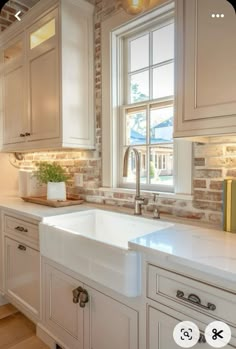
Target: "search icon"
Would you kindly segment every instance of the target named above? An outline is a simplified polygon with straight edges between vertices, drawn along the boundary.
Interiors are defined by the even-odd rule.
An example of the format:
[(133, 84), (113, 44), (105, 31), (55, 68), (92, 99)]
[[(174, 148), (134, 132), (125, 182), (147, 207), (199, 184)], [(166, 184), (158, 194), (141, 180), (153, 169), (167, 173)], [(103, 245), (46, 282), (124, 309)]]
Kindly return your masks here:
[[(190, 338), (189, 332), (188, 331), (184, 331), (183, 334), (184, 337), (186, 337)], [(190, 328), (189, 330), (191, 330)]]
[(197, 325), (192, 322), (188, 321), (184, 321), (177, 324), (174, 329), (173, 334), (174, 341), (175, 341), (177, 345), (183, 348), (190, 348), (196, 345), (198, 342), (200, 334), (199, 327), (198, 329)]

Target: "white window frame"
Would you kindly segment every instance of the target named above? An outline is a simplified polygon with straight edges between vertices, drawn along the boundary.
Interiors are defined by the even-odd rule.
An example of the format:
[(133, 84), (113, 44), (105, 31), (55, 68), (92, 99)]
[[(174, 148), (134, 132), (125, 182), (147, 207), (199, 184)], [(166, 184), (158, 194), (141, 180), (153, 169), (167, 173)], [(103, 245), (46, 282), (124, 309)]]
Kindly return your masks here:
[[(102, 184), (103, 188), (116, 188), (122, 191), (123, 187), (120, 187), (119, 180), (119, 171), (120, 173), (119, 163), (121, 163), (119, 147), (120, 134), (119, 133), (119, 124), (120, 120), (119, 115), (120, 109), (120, 105), (124, 104), (121, 98), (122, 94), (120, 92), (124, 77), (120, 75), (119, 66), (122, 59), (121, 50), (121, 40), (128, 31), (131, 32), (138, 28), (144, 27), (156, 21), (157, 17), (165, 19), (170, 17), (174, 12), (174, 3), (170, 2), (138, 17), (132, 17), (121, 10), (114, 15), (110, 17), (102, 23), (102, 122)], [(184, 140), (174, 140), (174, 194), (192, 195), (192, 142)], [(149, 189), (153, 192), (156, 186)], [(130, 189), (136, 186), (131, 184)]]

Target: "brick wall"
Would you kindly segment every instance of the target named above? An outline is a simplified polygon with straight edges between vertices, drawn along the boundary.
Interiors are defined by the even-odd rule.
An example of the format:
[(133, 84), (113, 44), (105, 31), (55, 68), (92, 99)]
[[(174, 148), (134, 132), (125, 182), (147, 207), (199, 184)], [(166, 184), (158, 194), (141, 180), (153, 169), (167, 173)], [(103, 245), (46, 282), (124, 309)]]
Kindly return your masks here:
[[(101, 141), (101, 132), (102, 128), (101, 121), (102, 110), (101, 105), (101, 78), (101, 22), (116, 11), (120, 9), (121, 5), (121, 1), (109, 0), (95, 0), (96, 9), (94, 29), (95, 33), (95, 69), (96, 121), (96, 152), (88, 151), (79, 152), (75, 151), (65, 152), (48, 152), (27, 154), (21, 166), (28, 166), (34, 164), (39, 161), (55, 161), (63, 166), (71, 176), (71, 180), (68, 183), (68, 193), (75, 196), (82, 195), (87, 201), (117, 205), (122, 205), (131, 206), (134, 198), (134, 194), (127, 192), (98, 189), (101, 185)], [(221, 224), (222, 220), (222, 182), (226, 175), (236, 177), (236, 137), (234, 138), (225, 138), (223, 144), (194, 144), (194, 148), (193, 201), (160, 198), (158, 204), (162, 212), (174, 215), (181, 217), (190, 218), (215, 224)], [(74, 187), (73, 177), (74, 173), (82, 173), (84, 182), (83, 188), (78, 188)], [(152, 194), (147, 194), (150, 200), (147, 209), (153, 210)]]

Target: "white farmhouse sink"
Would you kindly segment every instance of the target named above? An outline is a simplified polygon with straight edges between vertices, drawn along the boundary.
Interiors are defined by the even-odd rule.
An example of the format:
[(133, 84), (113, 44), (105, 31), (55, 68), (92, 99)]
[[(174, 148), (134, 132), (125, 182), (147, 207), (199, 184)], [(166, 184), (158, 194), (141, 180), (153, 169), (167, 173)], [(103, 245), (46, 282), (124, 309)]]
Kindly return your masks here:
[(94, 209), (80, 212), (51, 217), (44, 220), (40, 225), (40, 250), (42, 255), (61, 264), (70, 269), (116, 291), (129, 297), (134, 297), (138, 295), (140, 291), (140, 280), (139, 253), (128, 249), (128, 241), (137, 237), (151, 233), (165, 228), (173, 224), (160, 221), (153, 221), (143, 218)]

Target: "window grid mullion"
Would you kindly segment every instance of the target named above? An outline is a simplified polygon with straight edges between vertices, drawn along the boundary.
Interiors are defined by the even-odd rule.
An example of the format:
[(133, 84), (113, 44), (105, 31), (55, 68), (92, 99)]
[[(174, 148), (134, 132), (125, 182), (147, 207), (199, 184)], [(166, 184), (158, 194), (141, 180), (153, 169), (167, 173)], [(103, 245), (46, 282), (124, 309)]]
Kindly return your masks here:
[(152, 68), (153, 60), (153, 47), (152, 42), (153, 42), (152, 38), (153, 34), (151, 31), (149, 34), (149, 100), (152, 100), (153, 98), (153, 76), (151, 66)]
[(148, 158), (147, 165), (147, 184), (150, 185), (150, 140), (150, 101), (153, 100), (153, 72), (151, 66), (152, 68), (153, 62), (153, 44), (152, 46), (153, 39), (153, 35), (152, 30), (149, 35), (149, 102), (147, 106), (147, 111), (148, 117), (147, 115), (148, 120), (147, 135), (147, 143), (148, 141), (147, 148), (147, 160)]
[(147, 169), (147, 184), (150, 184), (150, 155), (149, 151), (150, 139), (150, 105), (148, 102), (146, 112), (147, 113), (146, 117), (147, 121), (146, 130), (147, 135), (146, 136), (146, 153), (147, 159), (146, 163)]
[(130, 88), (131, 84), (131, 75), (129, 74), (130, 60), (130, 55), (131, 57), (130, 50), (130, 45), (128, 40), (125, 40), (125, 56), (127, 58), (123, 61), (127, 62), (125, 64), (125, 73), (127, 74), (123, 74), (126, 76), (125, 81), (125, 96), (124, 100), (130, 104), (131, 104), (131, 92)]
[(171, 59), (164, 61), (154, 64), (151, 62), (150, 61), (149, 65), (139, 69), (133, 71), (127, 70), (127, 73), (130, 77), (130, 75), (134, 75), (148, 70), (149, 69), (153, 69), (161, 67), (169, 64), (174, 63), (174, 59)]

